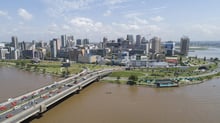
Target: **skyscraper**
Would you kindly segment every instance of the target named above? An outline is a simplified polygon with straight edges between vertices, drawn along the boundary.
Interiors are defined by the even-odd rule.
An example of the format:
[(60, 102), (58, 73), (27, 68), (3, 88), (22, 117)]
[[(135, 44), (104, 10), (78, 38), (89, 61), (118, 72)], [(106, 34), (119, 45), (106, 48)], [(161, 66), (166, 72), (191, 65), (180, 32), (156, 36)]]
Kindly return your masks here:
[(82, 40), (81, 39), (77, 39), (76, 41), (76, 45), (82, 45)]
[(189, 37), (185, 36), (184, 35), (181, 39), (180, 44), (180, 51), (182, 55), (187, 56), (189, 51), (189, 45), (190, 41)]
[(89, 44), (89, 39), (85, 38), (84, 40), (83, 38), (83, 44), (84, 46), (88, 44)]
[(61, 35), (61, 48), (65, 48), (66, 47), (67, 39), (66, 35)]
[(150, 41), (151, 41), (152, 49), (153, 53), (160, 53), (161, 45), (161, 38), (157, 37), (153, 37)]
[(141, 44), (145, 44), (147, 41), (145, 37), (144, 36), (141, 40)]
[(107, 43), (108, 42), (108, 38), (107, 37), (103, 37), (103, 43)]
[(66, 47), (73, 47), (75, 44), (74, 40), (74, 36), (72, 35), (68, 36), (67, 37)]
[(141, 42), (141, 35), (136, 35), (136, 46), (140, 46)]
[(128, 34), (127, 37), (127, 39), (132, 45), (134, 41), (133, 35)]
[(11, 40), (12, 38), (12, 47), (15, 47), (13, 48), (18, 49), (18, 38), (16, 36), (12, 36)]
[(57, 49), (58, 51), (57, 47), (57, 43), (58, 39), (54, 39), (50, 41), (51, 54), (51, 58), (56, 58), (57, 56)]
[(173, 56), (174, 55), (175, 47), (175, 43), (172, 41), (167, 41), (167, 43), (166, 41), (164, 45), (165, 51), (165, 55), (168, 56)]

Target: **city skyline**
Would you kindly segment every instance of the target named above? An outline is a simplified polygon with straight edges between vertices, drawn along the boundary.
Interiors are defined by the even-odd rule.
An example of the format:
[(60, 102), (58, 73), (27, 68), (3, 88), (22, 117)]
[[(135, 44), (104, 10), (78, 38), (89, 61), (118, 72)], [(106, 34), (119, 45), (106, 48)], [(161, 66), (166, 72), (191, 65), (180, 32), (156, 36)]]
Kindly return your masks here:
[(0, 3), (0, 27), (1, 25), (0, 34), (0, 41), (11, 42), (11, 36), (17, 36), (19, 41), (43, 40), (47, 41), (57, 37), (60, 38), (60, 35), (65, 34), (74, 36), (75, 40), (79, 38), (89, 38), (93, 42), (100, 42), (105, 35), (109, 39), (116, 39), (121, 37), (125, 37), (129, 34), (145, 36), (148, 39), (154, 36), (158, 36), (162, 38), (162, 41), (170, 40), (179, 41), (182, 36), (185, 35), (189, 36), (191, 40), (197, 41), (214, 40), (220, 40), (218, 33), (220, 30), (220, 19), (217, 15), (220, 11), (219, 5), (220, 1), (217, 0), (207, 1), (196, 0), (192, 1), (188, 0), (184, 1), (179, 1), (171, 0), (167, 1), (155, 0), (143, 0), (139, 1), (133, 0), (31, 0), (33, 1), (25, 0), (18, 1), (6, 0), (2, 0)]

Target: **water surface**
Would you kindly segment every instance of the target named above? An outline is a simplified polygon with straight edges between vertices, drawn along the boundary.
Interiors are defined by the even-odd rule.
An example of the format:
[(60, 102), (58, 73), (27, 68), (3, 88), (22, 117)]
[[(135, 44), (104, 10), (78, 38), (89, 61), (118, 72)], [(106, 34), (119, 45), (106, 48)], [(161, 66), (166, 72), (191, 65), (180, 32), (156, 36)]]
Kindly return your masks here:
[(36, 119), (31, 122), (36, 123), (74, 123), (72, 122), (79, 123), (220, 123), (220, 116), (219, 118), (220, 111), (220, 86), (219, 79), (215, 79), (201, 84), (182, 87), (172, 88), (152, 88), (140, 86), (134, 86), (120, 85), (108, 83), (94, 83), (88, 87), (82, 90), (80, 94), (74, 95), (52, 109), (45, 113), (43, 115), (40, 119)]

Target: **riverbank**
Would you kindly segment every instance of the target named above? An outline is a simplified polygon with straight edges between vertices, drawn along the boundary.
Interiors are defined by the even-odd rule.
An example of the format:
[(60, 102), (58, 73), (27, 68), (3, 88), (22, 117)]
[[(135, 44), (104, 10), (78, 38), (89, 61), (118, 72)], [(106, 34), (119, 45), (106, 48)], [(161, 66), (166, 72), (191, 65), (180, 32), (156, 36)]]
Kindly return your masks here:
[(42, 61), (38, 63), (34, 63), (30, 60), (1, 60), (0, 63), (0, 65), (8, 65), (13, 66), (22, 70), (39, 73), (44, 74), (48, 74), (54, 76), (64, 78), (62, 77), (66, 77), (69, 75), (76, 74), (80, 72), (85, 68), (87, 68), (90, 70), (96, 70), (110, 68), (118, 68), (114, 66), (103, 65), (89, 64), (74, 63), (70, 63), (70, 66), (68, 67), (64, 67), (62, 66), (62, 62), (58, 61)]
[[(174, 78), (170, 78), (170, 80), (174, 80), (179, 86), (183, 86), (190, 85), (199, 84), (213, 79), (220, 78), (220, 72), (217, 73), (209, 75), (197, 77), (192, 76), (184, 77)], [(118, 84), (128, 84), (126, 83), (130, 80), (129, 79), (128, 77), (106, 77), (102, 79), (101, 82), (115, 83)], [(136, 81), (135, 80), (135, 85), (151, 86), (149, 87), (155, 86), (155, 81), (156, 83), (157, 79), (152, 80), (148, 80), (143, 78), (141, 78)]]

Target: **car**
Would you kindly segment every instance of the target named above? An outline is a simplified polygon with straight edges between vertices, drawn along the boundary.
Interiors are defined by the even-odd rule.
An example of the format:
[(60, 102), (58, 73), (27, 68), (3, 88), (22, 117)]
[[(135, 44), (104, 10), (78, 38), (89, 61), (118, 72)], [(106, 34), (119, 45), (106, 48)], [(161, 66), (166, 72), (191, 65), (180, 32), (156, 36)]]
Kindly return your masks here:
[(79, 82), (75, 81), (74, 80), (74, 84), (77, 84)]
[(83, 80), (86, 80), (86, 77), (83, 77)]
[(13, 114), (8, 114), (4, 117), (9, 118), (13, 116)]
[(19, 109), (21, 107), (19, 106), (14, 106), (14, 110)]
[(0, 106), (0, 111), (4, 111), (8, 109), (7, 108), (6, 106)]
[(67, 84), (68, 87), (72, 87), (74, 85), (70, 84)]
[(25, 110), (29, 108), (29, 106), (23, 106), (23, 110)]
[(9, 98), (8, 101), (9, 102), (13, 100), (13, 98)]

